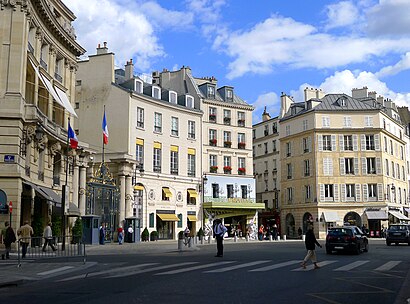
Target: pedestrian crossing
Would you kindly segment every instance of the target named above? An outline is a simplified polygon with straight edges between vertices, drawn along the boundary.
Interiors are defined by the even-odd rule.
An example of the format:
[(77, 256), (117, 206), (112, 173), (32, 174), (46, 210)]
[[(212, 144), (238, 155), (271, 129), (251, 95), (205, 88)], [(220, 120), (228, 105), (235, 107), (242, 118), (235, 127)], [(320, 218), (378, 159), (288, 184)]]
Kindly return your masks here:
[[(193, 261), (169, 264), (153, 263), (145, 263), (134, 265), (112, 268), (93, 272), (91, 271), (85, 274), (62, 278), (59, 282), (90, 278), (108, 279), (134, 276), (142, 274), (151, 274), (157, 276), (165, 276), (176, 275), (191, 272), (199, 272), (205, 275), (220, 273), (227, 273), (235, 271), (244, 271), (249, 273), (253, 273), (281, 271), (301, 272), (320, 271), (314, 269), (313, 265), (309, 262), (305, 269), (301, 267), (301, 260), (294, 260), (284, 261), (277, 263), (271, 260), (259, 260), (248, 262), (243, 262), (231, 260), (226, 260), (210, 263), (203, 263), (200, 261)], [(325, 260), (318, 262), (318, 266), (323, 270), (337, 272), (364, 271), (386, 272), (391, 271), (400, 271), (408, 266), (400, 266), (404, 261), (381, 261), (361, 260), (350, 262), (335, 260)]]

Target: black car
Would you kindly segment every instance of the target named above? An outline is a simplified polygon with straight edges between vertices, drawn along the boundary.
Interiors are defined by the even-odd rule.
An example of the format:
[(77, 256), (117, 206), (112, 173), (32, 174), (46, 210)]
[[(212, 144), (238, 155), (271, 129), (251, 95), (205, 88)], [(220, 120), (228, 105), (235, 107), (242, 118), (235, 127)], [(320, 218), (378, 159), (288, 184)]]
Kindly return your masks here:
[(395, 243), (397, 245), (400, 243), (407, 243), (410, 247), (410, 225), (406, 224), (394, 224), (390, 225), (386, 233), (386, 244), (390, 247), (391, 243)]
[(368, 238), (362, 230), (356, 226), (345, 226), (341, 227), (329, 228), (326, 240), (326, 253), (330, 254), (334, 251), (348, 251), (357, 254), (361, 252), (367, 252), (369, 248)]

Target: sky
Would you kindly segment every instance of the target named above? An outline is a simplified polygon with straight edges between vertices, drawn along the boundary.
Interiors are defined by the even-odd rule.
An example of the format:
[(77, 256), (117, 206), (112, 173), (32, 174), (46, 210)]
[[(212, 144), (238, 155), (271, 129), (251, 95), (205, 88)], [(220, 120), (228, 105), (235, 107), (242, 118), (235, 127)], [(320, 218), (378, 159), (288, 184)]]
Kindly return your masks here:
[(280, 97), (282, 93), (292, 96), (296, 102), (303, 101), (303, 88), (321, 88), (326, 93), (345, 93), (351, 96), (351, 89), (364, 87), (394, 101), (399, 106), (410, 106), (410, 0), (365, 0), (343, 1), (308, 0), (161, 0), (62, 0), (77, 17), (73, 24), (76, 30), (77, 40), (87, 51), (85, 56), (95, 54), (97, 45), (106, 42), (110, 51), (114, 52), (116, 65), (123, 68), (125, 63), (132, 58), (134, 62), (136, 75), (151, 75), (152, 71), (177, 70), (184, 66), (189, 66), (194, 77), (216, 77), (219, 87), (226, 85), (233, 86), (235, 93), (254, 107), (253, 124), (261, 122), (261, 115), (265, 106), (272, 117), (277, 116), (280, 110)]

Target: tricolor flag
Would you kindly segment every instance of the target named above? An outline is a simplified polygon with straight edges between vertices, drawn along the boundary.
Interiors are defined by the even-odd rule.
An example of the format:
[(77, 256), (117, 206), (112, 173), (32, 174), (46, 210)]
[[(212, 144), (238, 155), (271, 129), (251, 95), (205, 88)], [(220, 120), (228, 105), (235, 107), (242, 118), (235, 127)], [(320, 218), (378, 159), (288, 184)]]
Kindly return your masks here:
[(70, 122), (68, 122), (68, 136), (69, 140), (70, 148), (75, 149), (77, 149), (78, 143), (78, 139), (75, 133), (71, 127), (70, 124)]
[(104, 110), (104, 114), (102, 123), (103, 137), (103, 142), (105, 145), (108, 144), (108, 139), (109, 135), (107, 123), (106, 119), (105, 108)]

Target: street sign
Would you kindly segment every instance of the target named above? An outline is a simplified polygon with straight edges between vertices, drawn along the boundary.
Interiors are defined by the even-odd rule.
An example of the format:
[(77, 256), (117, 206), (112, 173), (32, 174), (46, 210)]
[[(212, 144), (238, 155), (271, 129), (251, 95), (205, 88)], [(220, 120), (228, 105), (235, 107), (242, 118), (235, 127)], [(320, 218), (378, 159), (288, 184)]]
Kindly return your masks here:
[(7, 163), (15, 163), (15, 155), (4, 155), (4, 162)]
[(10, 200), (9, 205), (9, 212), (12, 213), (12, 203)]

